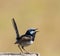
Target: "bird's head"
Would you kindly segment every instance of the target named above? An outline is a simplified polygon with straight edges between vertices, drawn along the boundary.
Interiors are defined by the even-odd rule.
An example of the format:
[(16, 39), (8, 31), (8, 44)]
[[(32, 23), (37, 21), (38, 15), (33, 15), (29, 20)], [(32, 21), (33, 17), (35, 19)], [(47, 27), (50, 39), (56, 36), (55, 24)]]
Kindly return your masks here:
[(36, 34), (36, 32), (39, 32), (36, 30), (39, 30), (35, 28), (31, 28), (27, 30), (26, 35), (31, 35), (32, 36)]

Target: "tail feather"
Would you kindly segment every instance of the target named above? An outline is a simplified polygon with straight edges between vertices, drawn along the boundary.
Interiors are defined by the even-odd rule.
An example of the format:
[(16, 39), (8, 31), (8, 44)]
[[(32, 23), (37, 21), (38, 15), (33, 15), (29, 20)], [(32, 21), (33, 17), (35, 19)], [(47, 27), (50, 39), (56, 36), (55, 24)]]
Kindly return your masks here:
[(19, 34), (16, 22), (15, 23), (14, 17), (12, 20), (14, 28), (15, 29), (17, 38), (19, 38)]

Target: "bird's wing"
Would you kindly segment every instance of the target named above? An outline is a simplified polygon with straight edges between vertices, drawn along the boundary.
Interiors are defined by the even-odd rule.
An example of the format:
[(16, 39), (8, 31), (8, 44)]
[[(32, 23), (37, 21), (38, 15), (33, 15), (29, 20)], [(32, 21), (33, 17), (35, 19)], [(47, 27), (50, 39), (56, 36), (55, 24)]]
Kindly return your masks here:
[(27, 37), (23, 37), (22, 40), (30, 40), (32, 38)]
[(27, 41), (32, 40), (32, 36), (25, 36), (21, 38), (21, 41)]
[(12, 20), (14, 28), (16, 32), (17, 38), (19, 37), (19, 34), (16, 22), (15, 23), (14, 17)]

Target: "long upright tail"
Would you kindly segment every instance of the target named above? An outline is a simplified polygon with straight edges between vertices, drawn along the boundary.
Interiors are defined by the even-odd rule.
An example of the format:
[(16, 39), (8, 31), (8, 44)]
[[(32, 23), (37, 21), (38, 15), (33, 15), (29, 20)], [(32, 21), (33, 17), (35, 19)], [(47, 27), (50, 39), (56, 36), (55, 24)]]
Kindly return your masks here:
[(12, 20), (14, 28), (15, 29), (17, 38), (16, 39), (20, 38), (19, 37), (19, 34), (16, 22), (15, 23), (14, 17)]

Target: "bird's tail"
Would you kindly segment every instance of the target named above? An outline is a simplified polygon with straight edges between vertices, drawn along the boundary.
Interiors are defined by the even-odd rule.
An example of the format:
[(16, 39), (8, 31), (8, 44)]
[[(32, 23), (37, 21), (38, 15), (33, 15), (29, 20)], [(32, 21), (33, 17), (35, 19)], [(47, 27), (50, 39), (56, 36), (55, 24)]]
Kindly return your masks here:
[(19, 34), (16, 22), (15, 21), (13, 17), (12, 21), (14, 28), (16, 32), (16, 38), (17, 36), (16, 40), (17, 39), (19, 38)]

